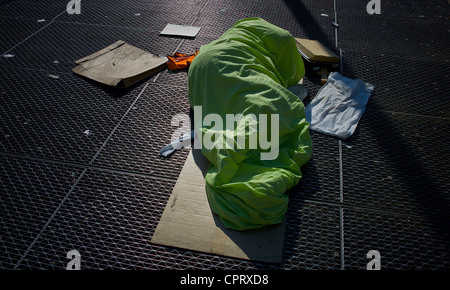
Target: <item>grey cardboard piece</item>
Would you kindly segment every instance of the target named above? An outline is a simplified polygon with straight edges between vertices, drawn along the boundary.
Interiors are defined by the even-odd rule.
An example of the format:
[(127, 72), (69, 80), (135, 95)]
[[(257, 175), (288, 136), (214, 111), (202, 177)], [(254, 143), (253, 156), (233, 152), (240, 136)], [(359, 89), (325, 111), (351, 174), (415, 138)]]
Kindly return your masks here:
[(193, 38), (197, 35), (201, 28), (202, 27), (198, 27), (183, 25), (167, 24), (165, 28), (160, 32), (160, 35), (171, 36), (177, 36)]
[(152, 243), (191, 250), (254, 261), (280, 263), (282, 257), (285, 226), (285, 221), (279, 224), (258, 229), (243, 231), (238, 231), (225, 228), (217, 215), (212, 212), (207, 197), (204, 177), (209, 166), (209, 162), (198, 149), (191, 149), (186, 161), (151, 240)]
[(295, 38), (297, 47), (303, 56), (307, 61), (319, 63), (339, 63), (340, 58), (321, 43), (316, 40), (305, 39), (299, 38)]
[(113, 44), (99, 51), (75, 61), (76, 67), (72, 69), (74, 73), (112, 87), (125, 88), (130, 86), (160, 70), (166, 66), (168, 59), (165, 57), (160, 57), (128, 44), (120, 40)]

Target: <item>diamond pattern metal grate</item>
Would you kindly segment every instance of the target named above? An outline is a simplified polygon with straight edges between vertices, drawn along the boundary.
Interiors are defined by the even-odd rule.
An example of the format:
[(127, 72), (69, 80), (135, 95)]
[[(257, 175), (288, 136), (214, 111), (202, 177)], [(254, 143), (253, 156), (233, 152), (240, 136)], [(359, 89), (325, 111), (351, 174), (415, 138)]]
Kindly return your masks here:
[[(82, 254), (82, 269), (270, 269), (365, 269), (368, 262), (367, 251), (380, 251), (382, 269), (449, 269), (450, 238), (449, 233), (450, 192), (449, 167), (447, 163), (450, 124), (447, 93), (450, 59), (448, 4), (443, 1), (383, 1), (382, 15), (368, 15), (365, 8), (367, 1), (320, 0), (286, 1), (253, 0), (123, 1), (82, 1), (81, 15), (66, 14), (67, 1), (43, 0), (0, 1), (0, 182), (0, 269), (66, 269), (68, 251), (75, 249)], [(314, 147), (312, 160), (302, 168), (303, 178), (290, 192), (282, 264), (259, 263), (151, 244), (150, 240), (186, 158), (188, 150), (177, 151), (169, 158), (159, 157), (158, 151), (168, 143), (175, 128), (171, 124), (172, 117), (179, 113), (189, 114), (187, 70), (172, 72), (166, 69), (125, 90), (116, 90), (102, 86), (73, 74), (74, 61), (121, 39), (157, 55), (168, 55), (175, 51), (190, 53), (218, 37), (239, 20), (248, 17), (261, 17), (290, 31), (294, 36), (317, 39), (342, 56), (342, 74), (352, 78), (360, 78), (375, 85), (375, 90), (354, 135), (344, 141), (311, 131)], [(202, 26), (196, 39), (161, 37), (159, 33), (167, 23)], [(304, 82), (309, 92), (304, 104), (309, 103), (321, 87), (320, 78), (309, 70)]]

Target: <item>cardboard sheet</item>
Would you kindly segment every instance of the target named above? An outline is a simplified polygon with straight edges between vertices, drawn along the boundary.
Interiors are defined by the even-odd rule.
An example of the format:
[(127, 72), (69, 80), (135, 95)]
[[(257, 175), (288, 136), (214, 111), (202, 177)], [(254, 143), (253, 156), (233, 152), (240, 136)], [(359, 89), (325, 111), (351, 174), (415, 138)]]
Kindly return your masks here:
[(295, 38), (297, 47), (303, 56), (307, 61), (321, 63), (339, 63), (340, 59), (336, 54), (331, 51), (326, 47), (316, 40), (304, 39), (299, 38)]
[(283, 247), (285, 224), (284, 220), (281, 224), (264, 227), (260, 229), (245, 231), (227, 230), (218, 217), (211, 211), (206, 193), (204, 176), (209, 165), (208, 161), (199, 150), (192, 149), (186, 161), (151, 240), (152, 243), (209, 253), (243, 259), (277, 263), (281, 262)]
[(97, 52), (76, 61), (77, 66), (73, 70), (74, 73), (113, 87), (125, 88), (130, 86), (158, 71), (166, 66), (168, 59), (165, 57), (160, 57), (128, 44), (120, 40), (113, 44)]
[(165, 28), (160, 32), (160, 35), (173, 36), (178, 36), (189, 37), (193, 38), (197, 35), (201, 28), (199, 27), (189, 26), (183, 25), (167, 24)]

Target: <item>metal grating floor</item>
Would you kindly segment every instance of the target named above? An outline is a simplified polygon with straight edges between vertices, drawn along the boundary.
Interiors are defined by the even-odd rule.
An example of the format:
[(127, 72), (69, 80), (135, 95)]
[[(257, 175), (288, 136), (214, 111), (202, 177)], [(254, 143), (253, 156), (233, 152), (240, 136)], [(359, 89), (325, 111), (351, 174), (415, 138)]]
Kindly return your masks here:
[[(381, 269), (450, 269), (450, 148), (450, 101), (448, 94), (450, 59), (450, 4), (446, 1), (381, 1), (381, 15), (369, 15), (366, 11), (367, 0), (255, 0), (119, 1), (81, 0), (81, 15), (68, 15), (65, 0), (26, 0), (0, 1), (0, 247), (0, 269), (64, 269), (69, 261), (66, 257), (68, 250), (77, 249), (82, 257), (82, 269), (299, 269), (364, 270), (370, 260), (366, 256), (371, 249), (381, 252)], [(73, 61), (96, 51), (120, 39), (153, 53), (167, 55), (177, 51), (188, 53), (217, 38), (238, 20), (256, 15), (290, 31), (294, 36), (317, 39), (342, 56), (342, 72), (345, 76), (362, 79), (373, 84), (375, 90), (354, 135), (345, 141), (312, 132), (314, 147), (313, 158), (303, 169), (304, 177), (290, 193), (282, 264), (258, 263), (150, 244), (150, 240), (186, 158), (188, 151), (178, 151), (169, 159), (159, 158), (158, 151), (171, 139), (171, 117), (178, 113), (189, 113), (186, 71), (174, 72), (164, 70), (125, 90), (117, 91), (101, 86), (72, 74)], [(158, 36), (167, 23), (202, 26), (199, 35), (193, 40)], [(304, 103), (309, 103), (321, 86), (318, 78), (309, 74), (304, 81), (310, 93)], [(339, 29), (331, 25), (332, 20), (339, 24)], [(59, 75), (57, 80), (48, 74)]]

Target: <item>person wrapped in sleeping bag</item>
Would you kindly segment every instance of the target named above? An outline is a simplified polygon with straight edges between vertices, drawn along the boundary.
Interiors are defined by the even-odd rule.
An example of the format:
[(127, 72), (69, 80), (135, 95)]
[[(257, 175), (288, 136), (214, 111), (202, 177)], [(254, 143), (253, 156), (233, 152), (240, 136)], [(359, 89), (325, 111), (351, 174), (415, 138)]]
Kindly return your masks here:
[[(188, 93), (190, 105), (194, 110), (201, 108), (201, 118), (194, 119), (194, 125), (200, 139), (207, 138), (217, 146), (206, 146), (204, 141), (200, 151), (211, 162), (205, 177), (207, 195), (211, 207), (228, 229), (247, 230), (280, 223), (286, 213), (288, 202), (287, 190), (297, 184), (302, 176), (300, 168), (310, 160), (312, 153), (312, 143), (308, 129), (309, 125), (305, 119), (303, 102), (286, 88), (296, 84), (306, 74), (302, 58), (296, 47), (295, 40), (289, 32), (260, 18), (247, 18), (239, 21), (219, 38), (201, 47), (199, 53), (192, 62), (188, 72)], [(235, 123), (235, 127), (225, 126), (227, 116), (253, 116), (245, 119), (249, 122)], [(222, 126), (206, 120), (208, 115), (223, 118)], [(269, 148), (261, 140), (272, 140), (275, 148)], [(245, 140), (245, 147), (237, 142), (242, 135)], [(269, 150), (273, 155), (262, 159), (263, 153), (269, 154)], [(234, 139), (227, 138), (231, 132)], [(232, 146), (225, 146), (230, 140)]]

